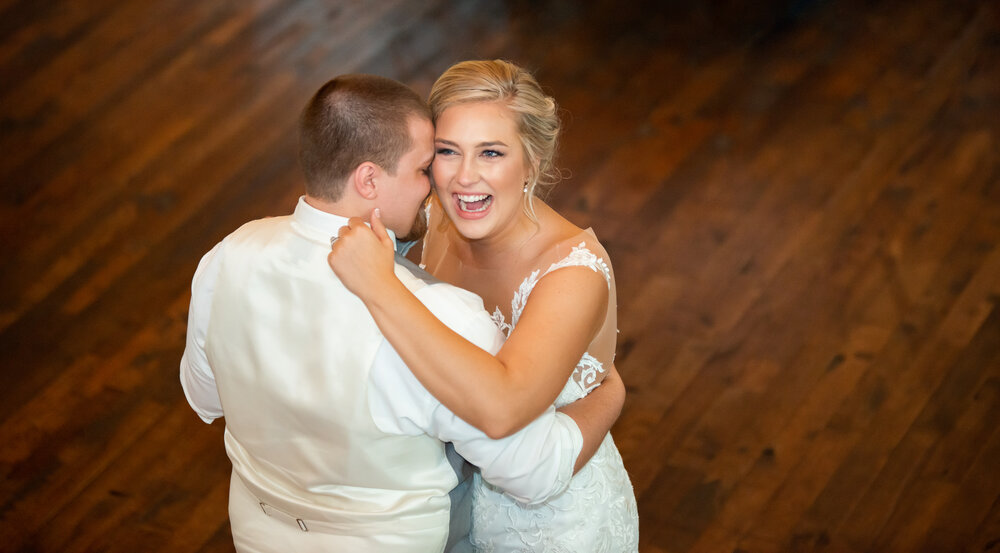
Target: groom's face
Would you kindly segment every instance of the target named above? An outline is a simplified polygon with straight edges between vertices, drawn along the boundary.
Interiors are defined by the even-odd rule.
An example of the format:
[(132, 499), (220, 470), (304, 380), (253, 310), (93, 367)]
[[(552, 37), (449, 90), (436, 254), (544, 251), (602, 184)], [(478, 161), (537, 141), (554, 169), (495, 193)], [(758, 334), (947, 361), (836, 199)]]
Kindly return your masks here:
[(409, 123), (409, 129), (412, 146), (398, 161), (395, 175), (385, 175), (381, 184), (383, 193), (379, 194), (382, 222), (401, 239), (416, 239), (414, 231), (420, 231), (421, 236), (427, 224), (414, 224), (424, 217), (422, 206), (430, 191), (429, 168), (434, 157), (433, 126), (429, 119), (412, 117)]

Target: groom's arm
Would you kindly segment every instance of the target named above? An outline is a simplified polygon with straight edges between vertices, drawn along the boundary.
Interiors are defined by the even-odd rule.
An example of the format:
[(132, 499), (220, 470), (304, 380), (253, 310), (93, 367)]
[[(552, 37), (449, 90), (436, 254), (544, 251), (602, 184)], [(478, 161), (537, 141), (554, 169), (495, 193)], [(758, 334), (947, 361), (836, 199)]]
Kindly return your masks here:
[(386, 433), (410, 435), (426, 434), (443, 442), (451, 442), (458, 453), (480, 469), (483, 478), (523, 503), (530, 504), (543, 502), (565, 490), (574, 474), (574, 466), (584, 443), (580, 430), (569, 415), (559, 413), (552, 407), (517, 433), (499, 440), (492, 439), (456, 416), (440, 403), (421, 385), (386, 340), (378, 351), (370, 374), (371, 382), (368, 392), (369, 405), (376, 426)]
[(204, 422), (209, 423), (224, 415), (214, 376), (205, 352), (205, 341), (210, 319), (210, 311), (213, 293), (220, 269), (219, 260), (222, 243), (220, 243), (202, 257), (192, 281), (192, 294), (189, 310), (185, 350), (180, 361), (179, 374), (182, 387), (186, 398), (193, 409)]
[[(384, 432), (413, 435), (425, 433), (442, 441), (453, 443), (456, 451), (479, 468), (484, 478), (521, 502), (529, 504), (543, 502), (565, 490), (573, 476), (575, 464), (584, 442), (580, 429), (570, 416), (556, 411), (553, 406), (519, 432), (499, 440), (493, 440), (452, 413), (432, 396), (409, 371), (387, 340), (380, 347), (370, 373), (369, 402), (376, 425)], [(502, 347), (503, 337), (487, 313), (481, 307), (473, 309), (463, 301), (463, 295), (425, 289), (417, 294), (440, 319), (473, 343), (491, 353)]]
[(558, 410), (574, 419), (583, 436), (583, 447), (575, 462), (574, 473), (587, 464), (603, 442), (605, 437), (620, 414), (625, 398), (625, 387), (614, 365), (612, 365), (600, 385), (583, 398), (562, 407)]

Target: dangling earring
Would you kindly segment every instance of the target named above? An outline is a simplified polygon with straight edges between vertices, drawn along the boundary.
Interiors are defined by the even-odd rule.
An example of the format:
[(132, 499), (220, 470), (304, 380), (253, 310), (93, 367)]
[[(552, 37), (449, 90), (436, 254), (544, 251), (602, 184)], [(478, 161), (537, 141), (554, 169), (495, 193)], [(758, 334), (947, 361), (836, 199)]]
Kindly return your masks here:
[(523, 189), (523, 193), (527, 193), (528, 191), (528, 181), (525, 181), (524, 184)]

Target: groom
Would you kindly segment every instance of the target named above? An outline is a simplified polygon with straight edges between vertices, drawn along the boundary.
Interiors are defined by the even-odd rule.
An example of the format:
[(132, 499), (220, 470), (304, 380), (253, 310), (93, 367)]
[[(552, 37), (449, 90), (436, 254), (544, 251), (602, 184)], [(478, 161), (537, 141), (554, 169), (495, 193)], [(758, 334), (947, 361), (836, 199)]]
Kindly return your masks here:
[[(365, 217), (376, 207), (393, 235), (409, 235), (429, 189), (427, 170), (434, 156), (433, 129), (427, 107), (413, 91), (396, 81), (368, 75), (343, 75), (328, 82), (311, 99), (300, 119), (300, 158), (307, 188), (292, 215), (249, 221), (205, 254), (193, 278), (186, 349), (179, 370), (188, 403), (206, 423), (226, 417), (225, 446), (233, 465), (229, 510), (235, 546), (239, 552), (339, 551), (382, 552), (439, 551), (467, 546), (468, 504), (461, 501), (460, 460), (449, 454), (450, 447), (481, 469), (483, 477), (526, 503), (541, 502), (566, 488), (581, 450), (602, 439), (606, 429), (550, 409), (526, 428), (507, 438), (493, 441), (449, 412), (420, 385), (379, 331), (362, 302), (345, 289), (326, 264), (330, 240), (350, 217)], [(399, 256), (396, 273), (437, 317), (475, 344), (495, 354), (503, 339), (476, 295), (433, 280)], [(620, 402), (597, 402), (587, 408), (620, 410)], [(458, 523), (449, 534), (449, 519)]]

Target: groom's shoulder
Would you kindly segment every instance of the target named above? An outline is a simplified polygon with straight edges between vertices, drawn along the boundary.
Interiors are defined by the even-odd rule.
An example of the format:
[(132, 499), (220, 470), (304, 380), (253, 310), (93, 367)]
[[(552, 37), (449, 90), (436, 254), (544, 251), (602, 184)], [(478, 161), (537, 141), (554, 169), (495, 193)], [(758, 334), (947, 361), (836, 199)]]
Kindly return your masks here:
[(229, 241), (251, 237), (274, 232), (287, 227), (291, 224), (292, 218), (290, 215), (282, 216), (266, 217), (245, 222), (226, 236), (223, 241)]
[(397, 268), (397, 275), (401, 278), (407, 278), (404, 282), (411, 291), (416, 287), (420, 287), (435, 284), (444, 284), (424, 269), (413, 262), (404, 256), (397, 253), (395, 256), (395, 261)]
[[(469, 291), (439, 280), (424, 269), (403, 256), (396, 255), (397, 275), (410, 291), (424, 302), (424, 298), (439, 300), (435, 302), (455, 303), (457, 308), (480, 311), (484, 311), (483, 302), (479, 296)], [(433, 313), (434, 309), (428, 306)]]
[(412, 293), (439, 319), (450, 328), (485, 349), (491, 348), (498, 330), (484, 307), (482, 299), (474, 293), (437, 279), (420, 267), (403, 257), (396, 255), (397, 275)]

